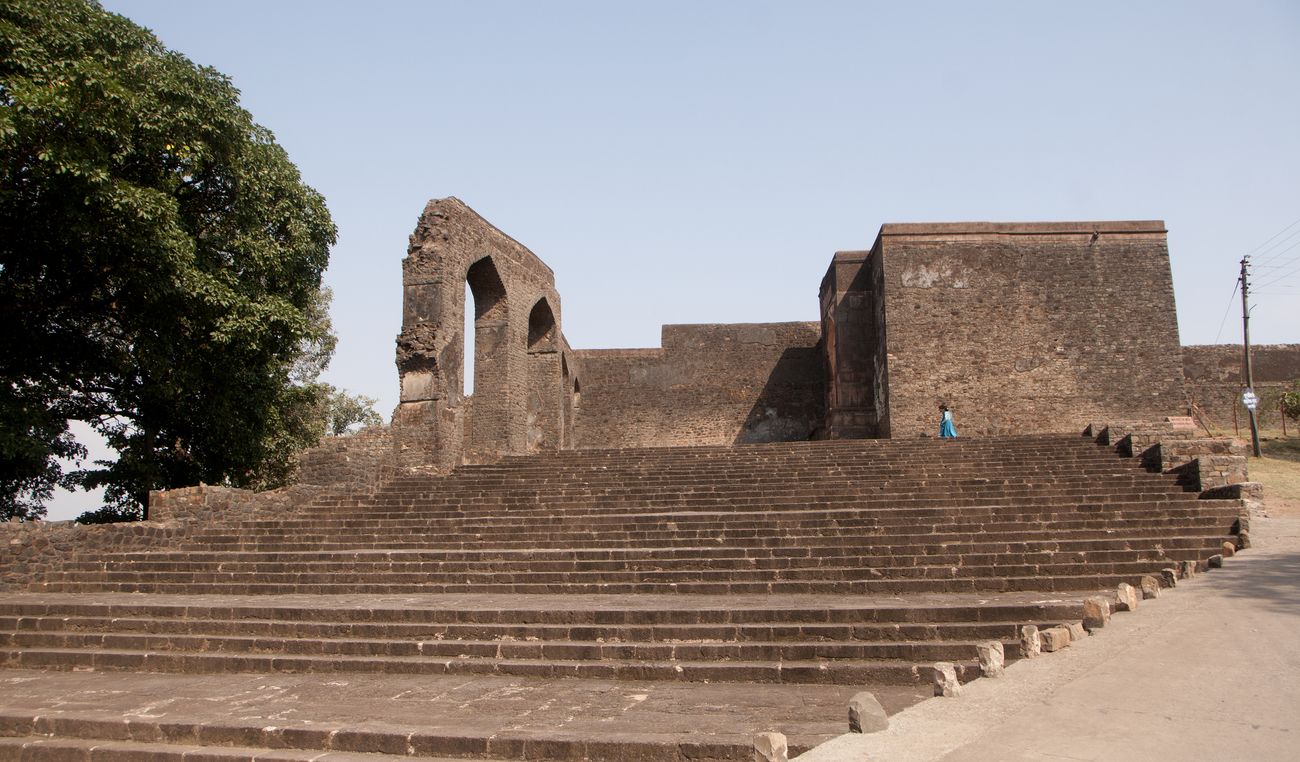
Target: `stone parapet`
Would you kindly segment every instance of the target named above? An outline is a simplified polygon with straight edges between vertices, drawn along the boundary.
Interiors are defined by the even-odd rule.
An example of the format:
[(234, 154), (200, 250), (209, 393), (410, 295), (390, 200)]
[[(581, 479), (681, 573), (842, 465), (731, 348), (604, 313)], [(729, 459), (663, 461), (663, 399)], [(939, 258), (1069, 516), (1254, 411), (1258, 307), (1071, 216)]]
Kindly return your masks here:
[(317, 446), (303, 452), (299, 455), (298, 485), (349, 487), (355, 491), (369, 491), (398, 472), (398, 462), (391, 428), (377, 426), (364, 429), (352, 435), (326, 438)]
[(200, 484), (193, 487), (151, 491), (149, 497), (150, 523), (161, 522), (192, 522), (213, 523), (222, 521), (279, 518), (293, 510), (297, 506), (326, 491), (326, 487), (315, 485), (297, 485), (283, 489), (260, 492), (242, 489)]
[(1141, 458), (1143, 465), (1150, 470), (1176, 475), (1184, 489), (1201, 492), (1248, 481), (1248, 471), (1245, 444), (1238, 440), (1222, 437), (1196, 437), (1188, 426), (1184, 417), (1155, 422), (1108, 423), (1091, 423), (1084, 431), (1085, 436), (1092, 437), (1101, 445), (1113, 447), (1122, 455)]
[(0, 561), (0, 589), (16, 589), (38, 580), (44, 572), (58, 570), (61, 563), (75, 552), (82, 553), (89, 551), (118, 552), (156, 548), (184, 536), (189, 529), (184, 523), (155, 521), (96, 525), (83, 525), (72, 522), (52, 522), (34, 521), (0, 523), (0, 541), (4, 548)]

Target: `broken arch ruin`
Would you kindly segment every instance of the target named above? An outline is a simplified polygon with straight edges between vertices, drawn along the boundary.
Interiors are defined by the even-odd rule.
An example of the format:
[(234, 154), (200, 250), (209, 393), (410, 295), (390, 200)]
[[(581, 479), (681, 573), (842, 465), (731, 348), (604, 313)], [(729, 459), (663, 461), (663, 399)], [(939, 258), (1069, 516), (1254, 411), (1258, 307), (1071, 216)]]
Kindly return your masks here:
[[(1089, 421), (1141, 419), (1185, 413), (1187, 406), (1164, 223), (1142, 222), (885, 224), (870, 250), (837, 252), (820, 287), (819, 322), (664, 326), (661, 348), (573, 350), (563, 336), (562, 304), (549, 266), (454, 197), (429, 202), (412, 236), (404, 268), (403, 326), (396, 345), (401, 394), (392, 429), (401, 464), (446, 467), (550, 449), (729, 444), (827, 438), (908, 437), (930, 432), (938, 400), (956, 407), (964, 434), (1081, 430)], [(474, 389), (464, 394), (466, 283), (473, 296)]]

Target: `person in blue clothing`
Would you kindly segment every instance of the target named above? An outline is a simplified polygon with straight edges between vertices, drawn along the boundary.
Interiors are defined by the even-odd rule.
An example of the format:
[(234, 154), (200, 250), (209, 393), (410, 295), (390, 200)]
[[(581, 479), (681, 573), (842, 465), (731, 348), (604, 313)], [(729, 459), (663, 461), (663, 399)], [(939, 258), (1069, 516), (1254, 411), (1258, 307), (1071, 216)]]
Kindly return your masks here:
[(944, 404), (940, 404), (939, 409), (941, 414), (941, 418), (939, 434), (940, 438), (956, 438), (957, 436), (953, 422), (953, 415), (949, 408)]

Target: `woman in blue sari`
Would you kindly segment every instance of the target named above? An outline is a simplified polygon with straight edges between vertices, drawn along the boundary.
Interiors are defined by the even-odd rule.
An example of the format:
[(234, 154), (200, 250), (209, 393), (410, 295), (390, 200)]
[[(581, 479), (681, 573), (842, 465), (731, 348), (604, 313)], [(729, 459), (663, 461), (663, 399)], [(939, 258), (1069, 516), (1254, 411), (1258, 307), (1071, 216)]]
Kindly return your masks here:
[(942, 438), (956, 438), (957, 434), (954, 426), (952, 413), (945, 404), (940, 404), (939, 409), (941, 413), (940, 431), (938, 435)]

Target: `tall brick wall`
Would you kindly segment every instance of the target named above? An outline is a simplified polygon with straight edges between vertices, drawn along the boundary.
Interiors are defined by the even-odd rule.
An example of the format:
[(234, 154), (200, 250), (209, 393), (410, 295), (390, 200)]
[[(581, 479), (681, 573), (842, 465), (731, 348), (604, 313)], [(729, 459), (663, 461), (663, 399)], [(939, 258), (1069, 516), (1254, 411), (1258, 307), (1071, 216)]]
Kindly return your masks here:
[(819, 347), (820, 327), (816, 322), (713, 325), (664, 325), (661, 349), (581, 350), (574, 352), (582, 365), (581, 392), (576, 398), (575, 446), (585, 448), (747, 443), (809, 439), (817, 434), (823, 418), (823, 362)]
[(1018, 224), (975, 223), (883, 225), (871, 255), (879, 258), (885, 307), (884, 344), (873, 349), (887, 368), (888, 423), (879, 434), (901, 438), (937, 432), (940, 400), (954, 409), (959, 433), (974, 434), (1080, 430), (1091, 420), (1128, 420), (1185, 413), (1187, 407), (1165, 230), (1162, 222), (1082, 222)]
[[(1240, 345), (1192, 345), (1183, 348), (1183, 362), (1190, 395), (1202, 424), (1217, 433), (1229, 433), (1248, 430), (1248, 413), (1239, 401), (1244, 385), (1242, 366), (1242, 349)], [(1260, 425), (1267, 428), (1280, 427), (1282, 423), (1276, 404), (1276, 395), (1300, 378), (1300, 344), (1260, 345), (1252, 347), (1252, 371), (1257, 394), (1262, 400), (1257, 414)]]

